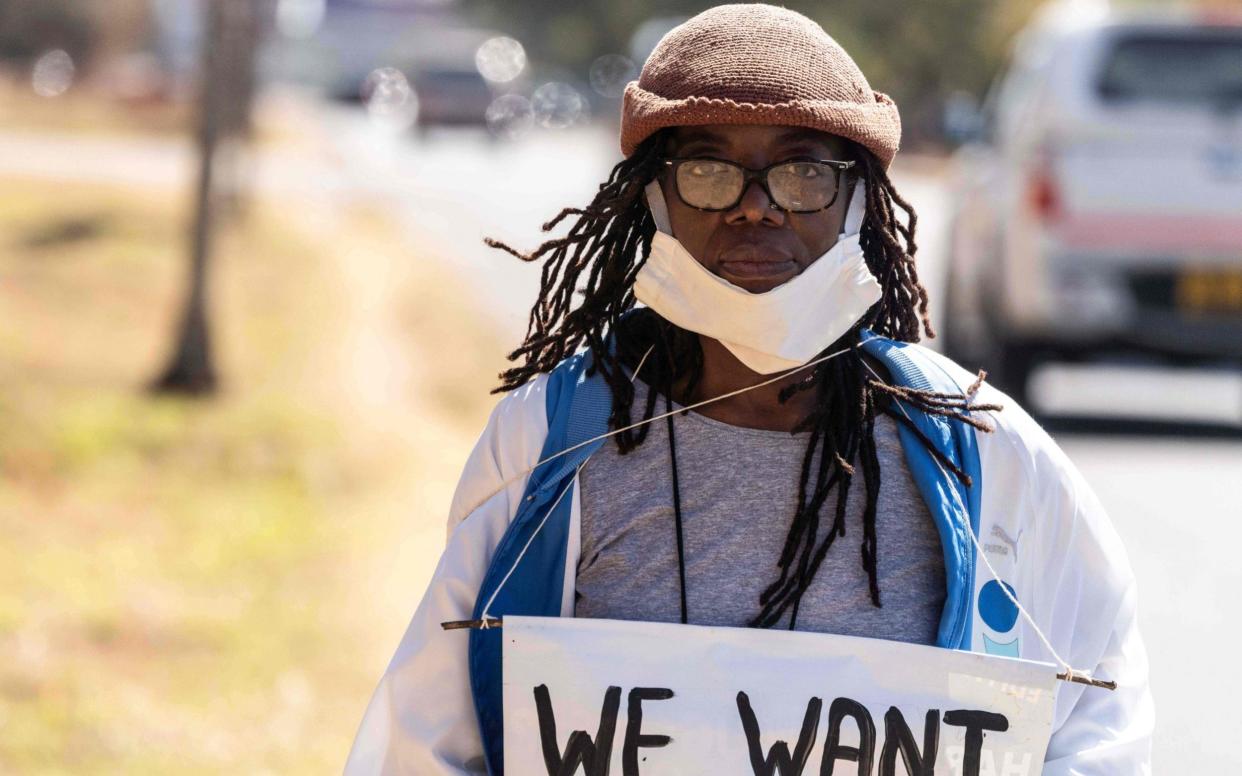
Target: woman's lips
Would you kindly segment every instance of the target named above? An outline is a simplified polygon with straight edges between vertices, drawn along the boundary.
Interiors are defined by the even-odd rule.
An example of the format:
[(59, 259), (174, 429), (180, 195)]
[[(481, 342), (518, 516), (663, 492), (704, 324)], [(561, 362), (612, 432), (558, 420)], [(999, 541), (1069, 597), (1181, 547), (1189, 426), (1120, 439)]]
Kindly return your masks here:
[(766, 249), (754, 244), (741, 244), (723, 251), (718, 258), (718, 264), (721, 274), (746, 279), (759, 279), (783, 276), (797, 271), (797, 266), (792, 257), (782, 251)]

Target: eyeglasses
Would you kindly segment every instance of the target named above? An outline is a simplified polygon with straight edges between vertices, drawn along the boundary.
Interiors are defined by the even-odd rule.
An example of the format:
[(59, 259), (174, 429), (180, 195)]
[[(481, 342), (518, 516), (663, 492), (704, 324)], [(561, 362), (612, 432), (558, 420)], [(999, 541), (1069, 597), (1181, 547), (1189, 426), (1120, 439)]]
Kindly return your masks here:
[(799, 159), (783, 161), (756, 171), (730, 161), (706, 157), (664, 159), (664, 164), (672, 168), (678, 196), (687, 206), (706, 211), (725, 211), (737, 206), (751, 181), (758, 181), (767, 195), (772, 208), (797, 213), (809, 213), (824, 210), (833, 204), (839, 192), (842, 173), (856, 166), (854, 161)]

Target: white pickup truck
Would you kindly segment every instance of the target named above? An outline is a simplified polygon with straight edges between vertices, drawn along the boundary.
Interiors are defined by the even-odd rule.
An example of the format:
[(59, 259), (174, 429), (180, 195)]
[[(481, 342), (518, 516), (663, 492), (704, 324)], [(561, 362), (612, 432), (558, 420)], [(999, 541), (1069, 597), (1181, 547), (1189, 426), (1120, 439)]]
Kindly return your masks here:
[(977, 128), (955, 156), (943, 337), (945, 350), (967, 366), (985, 366), (998, 384), (1022, 401), (1031, 369), (1045, 360), (1081, 360), (1103, 353), (1139, 352), (1182, 363), (1208, 361), (1242, 363), (1242, 15), (1218, 10), (1125, 14), (1105, 9), (1096, 14), (1046, 15), (1021, 33), (1009, 64), (968, 126)]

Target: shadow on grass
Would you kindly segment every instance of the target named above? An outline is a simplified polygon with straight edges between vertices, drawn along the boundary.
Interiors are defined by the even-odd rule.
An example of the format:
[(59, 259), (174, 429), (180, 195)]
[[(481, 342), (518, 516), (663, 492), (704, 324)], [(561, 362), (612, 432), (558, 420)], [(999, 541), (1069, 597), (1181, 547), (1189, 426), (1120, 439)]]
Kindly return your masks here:
[(17, 244), (18, 248), (28, 250), (39, 250), (92, 240), (101, 237), (111, 224), (111, 218), (106, 214), (92, 214), (69, 216), (53, 219), (30, 228), (18, 237)]

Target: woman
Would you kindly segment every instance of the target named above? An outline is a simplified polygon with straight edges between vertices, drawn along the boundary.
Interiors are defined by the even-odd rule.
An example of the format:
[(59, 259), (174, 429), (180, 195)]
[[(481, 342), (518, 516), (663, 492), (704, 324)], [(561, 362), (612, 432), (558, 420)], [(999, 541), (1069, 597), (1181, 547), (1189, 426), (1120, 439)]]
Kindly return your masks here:
[(886, 175), (901, 137), (897, 107), (872, 89), (853, 61), (817, 24), (795, 12), (761, 3), (713, 7), (667, 33), (624, 94), (620, 162), (587, 208), (566, 208), (547, 228), (576, 216), (568, 232), (525, 255), (493, 243), (545, 269), (527, 334), (499, 388), (505, 391), (466, 467), (452, 503), (446, 552), (366, 714), (346, 770), (351, 773), (499, 773), (503, 767), (499, 629), (444, 631), (440, 623), (463, 620), (488, 627), (506, 614), (603, 617), (842, 633), (1052, 661), (1119, 684), (1115, 692), (1070, 683), (1061, 687), (1044, 773), (1145, 773), (1152, 720), (1144, 651), (1136, 627), (1133, 577), (1118, 539), (1086, 485), (1055, 445), (1019, 407), (948, 360), (910, 343), (932, 333), (913, 257), (915, 216)]

